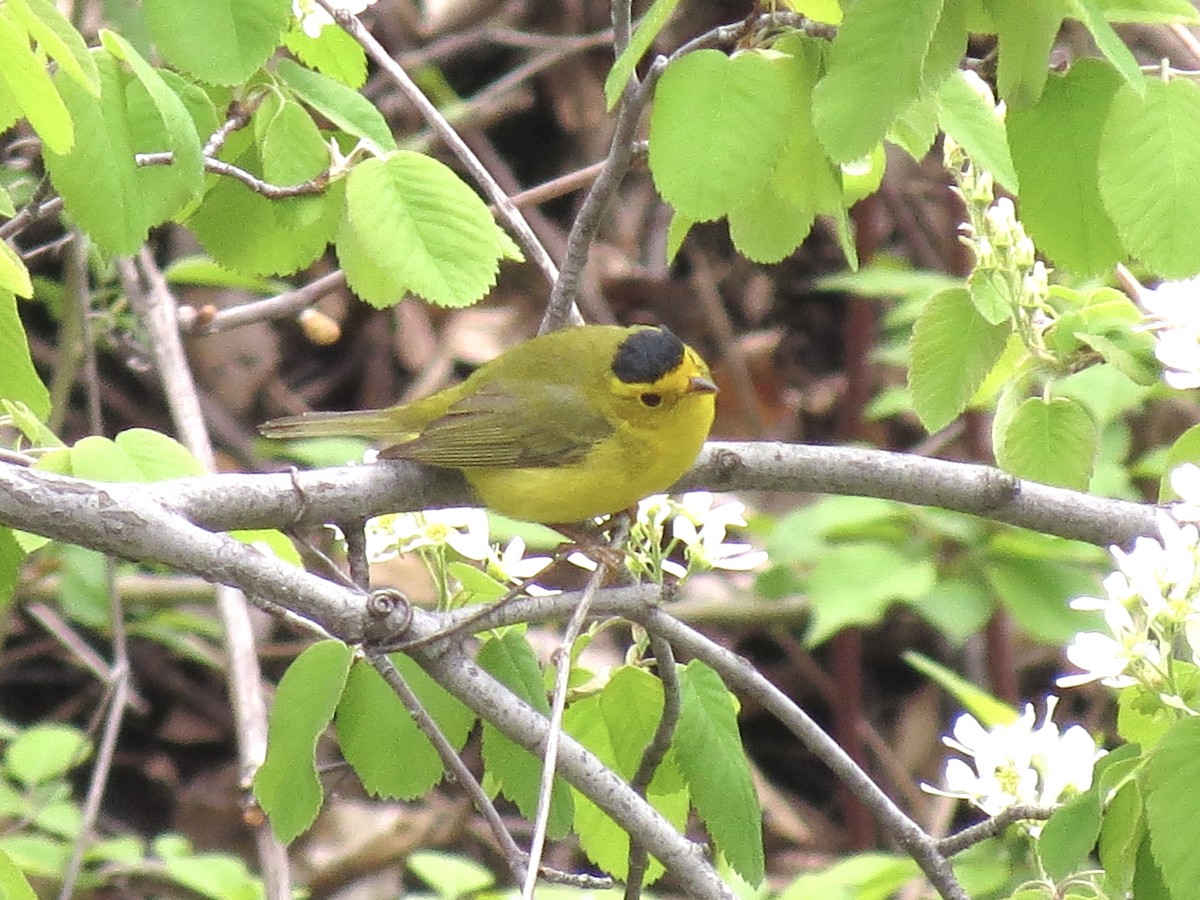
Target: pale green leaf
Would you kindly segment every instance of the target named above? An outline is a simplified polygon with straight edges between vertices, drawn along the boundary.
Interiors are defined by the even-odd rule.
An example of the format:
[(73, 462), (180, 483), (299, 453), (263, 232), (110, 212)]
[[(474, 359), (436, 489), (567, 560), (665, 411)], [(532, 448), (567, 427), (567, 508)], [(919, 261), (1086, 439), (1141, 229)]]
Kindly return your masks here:
[(146, 23), (159, 50), (172, 65), (206, 82), (224, 85), (241, 84), (264, 64), (278, 45), (291, 14), (290, 0), (207, 0), (203, 4), (190, 0), (144, 0), (143, 7)]
[(1138, 62), (1130, 50), (1109, 24), (1097, 0), (1068, 0), (1073, 17), (1081, 21), (1090, 33), (1097, 46), (1129, 86), (1140, 93), (1144, 88), (1144, 80)]
[(915, 411), (929, 432), (939, 431), (961, 413), (1002, 352), (1011, 328), (1006, 323), (990, 324), (977, 312), (966, 289), (953, 288), (937, 293), (925, 303), (914, 327), (911, 345), (911, 364), (909, 379)]
[(1074, 797), (1058, 808), (1046, 823), (1037, 843), (1038, 856), (1044, 869), (1052, 879), (1059, 881), (1077, 872), (1085, 866), (1099, 836), (1101, 825), (1101, 804), (1097, 791), (1089, 790)]
[(1102, 129), (1120, 81), (1112, 67), (1101, 61), (1085, 59), (1075, 63), (1066, 74), (1051, 76), (1038, 103), (1009, 112), (1007, 126), (1012, 159), (1021, 180), (1020, 219), (1039, 249), (1063, 267), (1081, 274), (1100, 274), (1107, 271), (1124, 256), (1116, 229), (1101, 201), (1098, 166)]
[(6, 8), (0, 5), (0, 58), (5, 62), (0, 68), (0, 80), (5, 83), (8, 96), (12, 98), (49, 150), (59, 153), (67, 153), (75, 143), (75, 131), (72, 114), (60, 93), (61, 85), (57, 89), (43, 63), (31, 49), (24, 28), (10, 17)]
[(942, 0), (912, 0), (901, 4), (890, 0), (857, 0), (848, 10), (831, 48), (827, 74), (814, 91), (814, 119), (822, 142), (834, 162), (846, 162), (866, 155), (884, 136), (891, 124), (918, 96), (923, 65), (942, 7)]
[(1033, 103), (1040, 97), (1049, 71), (1049, 53), (1067, 13), (1066, 0), (983, 0), (983, 6), (994, 22), (998, 40), (997, 92), (1011, 110)]
[(1004, 469), (1017, 477), (1077, 490), (1085, 490), (1090, 479), (1099, 439), (1095, 422), (1086, 410), (1076, 402), (1062, 397), (1046, 401), (1040, 398), (1030, 398), (1019, 406), (1009, 423), (1000, 446), (997, 461)]
[(1200, 272), (1200, 243), (1191, 238), (1193, 225), (1200, 220), (1200, 181), (1195, 177), (1200, 168), (1200, 88), (1183, 78), (1168, 82), (1147, 78), (1144, 97), (1126, 84), (1115, 93), (1101, 137), (1098, 160), (1101, 197), (1127, 251), (1165, 278), (1184, 278)]
[(4, 767), (7, 774), (27, 788), (61, 778), (68, 772), (89, 760), (93, 750), (91, 742), (85, 734), (73, 726), (61, 723), (42, 723), (24, 730), (7, 745), (4, 757)]
[(1105, 19), (1113, 23), (1159, 23), (1200, 24), (1200, 13), (1189, 0), (1097, 0), (1097, 4), (1103, 12)]
[(656, 187), (665, 200), (686, 217), (700, 222), (720, 218), (768, 182), (777, 158), (789, 138), (789, 124), (796, 111), (797, 89), (789, 74), (792, 69), (786, 56), (764, 51), (747, 51), (730, 58), (718, 50), (702, 50), (684, 55), (669, 66), (659, 81), (650, 120), (649, 163)]
[(33, 288), (28, 271), (18, 253), (5, 241), (0, 238), (0, 291), (7, 291), (21, 297), (30, 298), (33, 294)]
[(924, 655), (915, 651), (906, 651), (903, 655), (904, 661), (948, 692), (963, 709), (969, 712), (986, 728), (1011, 724), (1018, 719), (1018, 712), (1009, 705), (993, 696), (968, 679)]
[(1019, 192), (1018, 176), (1010, 156), (1005, 124), (985, 97), (973, 88), (966, 73), (957, 71), (942, 82), (938, 95), (939, 110), (938, 121), (941, 129), (961, 145), (977, 167), (990, 172), (998, 183), (1012, 194)]
[[(460, 855), (428, 850), (420, 850), (407, 855), (406, 866), (442, 897), (453, 898), (474, 896), (495, 884), (495, 876), (490, 869), (475, 861)], [(333, 30), (326, 27), (325, 31)]]
[(762, 883), (765, 865), (762, 837), (762, 815), (750, 770), (738, 731), (735, 701), (717, 673), (700, 661), (694, 660), (680, 671), (681, 710), (674, 737), (677, 761), (689, 787), (695, 808), (719, 851), (738, 874), (754, 887)]
[(33, 365), (23, 324), (20, 319), (15, 298), (11, 292), (0, 288), (0, 358), (6, 362), (0, 366), (0, 399), (21, 402), (40, 420), (45, 420), (50, 411), (50, 396)]
[(369, 141), (381, 152), (396, 150), (396, 144), (386, 121), (377, 108), (358, 92), (319, 72), (315, 72), (287, 59), (281, 59), (276, 68), (276, 75), (305, 103), (348, 134)]
[(355, 90), (361, 88), (366, 81), (367, 67), (365, 54), (361, 46), (340, 27), (324, 27), (317, 38), (310, 37), (297, 23), (284, 34), (283, 40), (286, 47), (308, 68), (322, 73)]
[[(355, 264), (363, 260), (342, 254), (343, 242), (351, 243), (369, 258), (373, 267), (386, 274), (396, 286), (443, 306), (466, 306), (482, 298), (494, 285), (499, 263), (508, 245), (489, 210), (474, 192), (444, 164), (415, 152), (399, 151), (384, 159), (371, 159), (357, 165), (346, 180), (346, 212), (338, 237), (339, 257), (352, 288), (359, 292), (362, 287)], [(363, 292), (364, 299), (382, 307), (398, 297)]]
[(6, 0), (14, 18), (23, 25), (25, 29), (43, 51), (67, 74), (98, 98), (100, 90), (99, 76), (94, 62), (83, 38), (66, 17), (58, 9), (51, 0)]
[(315, 765), (316, 743), (332, 717), (346, 681), (353, 658), (353, 649), (339, 641), (329, 640), (311, 645), (289, 666), (277, 688), (269, 719), (267, 756), (254, 778), (253, 791), (262, 809), (267, 813), (276, 836), (285, 843), (290, 843), (312, 824), (321, 806), (323, 791)]
[(1200, 895), (1200, 843), (1194, 840), (1195, 811), (1200, 800), (1200, 718), (1182, 718), (1168, 731), (1149, 756), (1145, 768), (1145, 803), (1150, 846), (1172, 900), (1193, 900)]
[(811, 647), (820, 644), (848, 626), (878, 624), (889, 606), (895, 602), (915, 601), (932, 589), (936, 572), (928, 560), (911, 558), (890, 544), (879, 542), (856, 542), (833, 546), (819, 556), (805, 580), (806, 592), (815, 614), (804, 639)]
[(22, 870), (6, 852), (0, 850), (0, 894), (8, 900), (36, 900), (37, 896)]

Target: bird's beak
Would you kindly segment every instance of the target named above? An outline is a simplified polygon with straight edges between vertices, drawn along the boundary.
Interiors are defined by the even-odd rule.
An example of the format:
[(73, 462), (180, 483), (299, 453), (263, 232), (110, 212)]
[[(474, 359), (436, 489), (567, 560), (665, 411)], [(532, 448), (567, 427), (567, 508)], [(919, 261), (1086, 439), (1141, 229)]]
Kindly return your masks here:
[(687, 391), (690, 393), (705, 393), (714, 394), (718, 393), (718, 387), (711, 379), (699, 376), (694, 376), (689, 379)]

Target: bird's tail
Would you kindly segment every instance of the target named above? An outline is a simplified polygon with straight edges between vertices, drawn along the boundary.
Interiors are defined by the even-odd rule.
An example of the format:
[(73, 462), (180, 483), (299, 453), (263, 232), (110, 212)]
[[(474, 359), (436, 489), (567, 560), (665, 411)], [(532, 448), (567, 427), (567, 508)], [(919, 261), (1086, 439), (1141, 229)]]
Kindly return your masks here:
[(260, 425), (258, 431), (267, 438), (278, 439), (307, 437), (352, 436), (401, 439), (403, 430), (394, 419), (388, 416), (386, 410), (367, 410), (363, 411), (329, 412), (312, 412), (274, 419)]

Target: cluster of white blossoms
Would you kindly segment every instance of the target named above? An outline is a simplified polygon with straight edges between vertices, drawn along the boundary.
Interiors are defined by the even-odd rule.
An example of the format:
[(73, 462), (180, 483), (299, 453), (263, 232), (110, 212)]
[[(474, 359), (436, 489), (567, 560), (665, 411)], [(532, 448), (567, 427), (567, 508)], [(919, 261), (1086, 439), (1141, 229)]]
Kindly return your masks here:
[[(928, 792), (967, 800), (990, 816), (1016, 805), (1050, 806), (1090, 788), (1095, 762), (1104, 754), (1084, 727), (1074, 725), (1061, 732), (1051, 719), (1059, 698), (1048, 695), (1044, 720), (1035, 727), (1036, 716), (1033, 704), (1026, 704), (1024, 711), (1015, 721), (987, 729), (972, 715), (965, 713), (959, 716), (952, 729), (952, 736), (943, 737), (944, 744), (970, 759), (952, 758), (946, 764), (943, 789), (922, 785)], [(1032, 834), (1040, 833), (1040, 825), (1032, 821), (1026, 825)]]
[(1157, 514), (1158, 537), (1138, 537), (1129, 552), (1117, 547), (1110, 548), (1117, 568), (1103, 580), (1104, 597), (1081, 597), (1071, 602), (1074, 609), (1101, 611), (1108, 631), (1080, 633), (1066, 649), (1067, 657), (1081, 672), (1059, 678), (1059, 685), (1067, 687), (1094, 681), (1116, 688), (1140, 685), (1156, 694), (1167, 705), (1193, 715), (1176, 688), (1172, 661), (1182, 657), (1200, 666), (1200, 534), (1195, 522), (1200, 521), (1200, 467), (1187, 463), (1172, 471), (1169, 483), (1182, 500)]
[[(634, 574), (661, 582), (665, 573), (681, 579), (694, 572), (715, 569), (747, 571), (764, 564), (768, 555), (746, 543), (726, 540), (729, 527), (746, 527), (744, 503), (731, 499), (714, 507), (714, 496), (707, 492), (692, 492), (677, 500), (658, 494), (640, 502), (625, 553)], [(381, 562), (402, 554), (417, 552), (429, 557), (443, 554), (446, 547), (466, 559), (481, 563), (486, 572), (501, 583), (515, 584), (535, 577), (552, 562), (549, 556), (525, 557), (526, 543), (520, 536), (513, 537), (503, 548), (491, 542), (487, 514), (483, 509), (454, 508), (378, 516), (366, 522), (366, 557), (372, 562)], [(568, 559), (584, 568), (594, 568), (594, 563), (576, 552)], [(678, 551), (687, 565), (669, 558)], [(539, 589), (533, 584), (526, 586), (535, 594)], [(667, 524), (672, 535), (667, 540)]]
[(1164, 368), (1163, 379), (1170, 386), (1179, 389), (1200, 388), (1200, 277), (1180, 281), (1164, 282), (1154, 289), (1141, 292), (1139, 299), (1148, 314), (1148, 327), (1154, 332), (1156, 357)]
[[(325, 27), (335, 23), (331, 15), (313, 0), (293, 0), (293, 14), (300, 21), (302, 29), (309, 37), (318, 38)], [(376, 0), (332, 0), (331, 5), (337, 8), (344, 9), (355, 15), (361, 14), (369, 6), (373, 4)]]

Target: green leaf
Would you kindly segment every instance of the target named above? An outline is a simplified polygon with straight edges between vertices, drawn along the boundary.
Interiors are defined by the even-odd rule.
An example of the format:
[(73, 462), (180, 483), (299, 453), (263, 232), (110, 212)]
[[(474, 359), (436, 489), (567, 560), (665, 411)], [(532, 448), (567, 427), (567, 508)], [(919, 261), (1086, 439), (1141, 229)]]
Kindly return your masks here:
[(25, 552), (18, 542), (11, 528), (0, 527), (0, 616), (6, 616), (17, 585), (20, 565), (25, 556)]
[(719, 851), (739, 875), (753, 886), (763, 883), (765, 865), (762, 838), (762, 815), (750, 770), (739, 735), (734, 699), (716, 672), (697, 659), (680, 670), (681, 711), (673, 742), (678, 763), (690, 790), (695, 808)]
[(1057, 561), (992, 555), (984, 566), (984, 577), (1003, 605), (1025, 632), (1048, 644), (1066, 644), (1079, 632), (1100, 627), (1099, 617), (1092, 613), (1071, 609), (1068, 604), (1071, 598), (1096, 593), (1095, 577), (1073, 564), (1065, 564)]
[(997, 87), (1000, 98), (1006, 101), (1010, 110), (1031, 104), (1039, 98), (1047, 79), (1049, 53), (1067, 13), (1066, 0), (983, 0), (983, 6), (994, 22), (998, 36), (998, 54)]
[(135, 164), (133, 135), (126, 104), (125, 79), (116, 60), (104, 50), (95, 50), (94, 56), (100, 76), (101, 92), (99, 100), (60, 71), (56, 76), (56, 83), (81, 134), (88, 136), (68, 154), (55, 153), (49, 146), (44, 155), (47, 168), (55, 187), (62, 196), (67, 212), (107, 253), (131, 254), (142, 244), (151, 223), (146, 211), (141, 181)]
[[(257, 111), (253, 122), (258, 140), (264, 178), (273, 185), (288, 186), (305, 183), (327, 170), (330, 164), (330, 151), (313, 119), (301, 105), (289, 99), (280, 99), (275, 94)], [(322, 220), (327, 202), (323, 195), (290, 198), (286, 203), (277, 203), (272, 206), (279, 225), (286, 229), (298, 226), (310, 226)]]
[(931, 148), (938, 132), (937, 118), (938, 106), (936, 94), (927, 92), (919, 96), (892, 124), (886, 136), (887, 140), (904, 150), (914, 161), (919, 162), (923, 160)]
[(913, 329), (909, 381), (915, 410), (923, 425), (932, 433), (944, 427), (965, 409), (972, 396), (1002, 353), (1011, 329), (1007, 323), (990, 324), (977, 312), (966, 289), (951, 288), (934, 295), (925, 303)]
[(849, 855), (818, 871), (806, 872), (798, 877), (776, 896), (776, 900), (809, 900), (813, 898), (827, 898), (841, 900), (880, 900), (893, 896), (907, 883), (919, 876), (919, 869), (909, 856), (876, 852)]
[(932, 625), (955, 645), (961, 647), (967, 640), (981, 632), (994, 611), (994, 604), (978, 583), (967, 578), (940, 578), (928, 593), (911, 603), (914, 611)]
[(323, 73), (355, 91), (366, 82), (367, 68), (365, 53), (360, 45), (341, 28), (333, 27), (323, 28), (319, 36), (315, 38), (307, 34), (297, 23), (283, 35), (284, 44), (308, 68)]
[(0, 895), (9, 900), (36, 900), (37, 896), (21, 870), (7, 853), (0, 851)]
[[(420, 878), (442, 898), (458, 898), (474, 896), (492, 886), (496, 879), (491, 870), (473, 860), (457, 855), (436, 851), (422, 850), (410, 854), (405, 861), (408, 868)], [(322, 33), (335, 29), (325, 28)]]
[(1200, 424), (1196, 424), (1187, 429), (1171, 444), (1164, 462), (1163, 473), (1158, 492), (1158, 503), (1165, 503), (1181, 499), (1170, 486), (1169, 477), (1174, 468), (1183, 463), (1200, 460)]
[[(356, 166), (346, 180), (346, 209), (337, 240), (339, 256), (351, 288), (374, 306), (385, 307), (400, 299), (392, 290), (376, 291), (379, 285), (368, 279), (382, 273), (387, 288), (399, 287), (442, 306), (466, 306), (482, 298), (494, 285), (500, 259), (507, 255), (506, 238), (482, 200), (444, 164), (424, 155), (399, 150), (385, 159), (370, 159)], [(371, 263), (365, 267), (362, 253)]]
[(857, 0), (848, 10), (830, 49), (828, 72), (814, 90), (814, 119), (823, 144), (834, 162), (847, 162), (865, 155), (882, 140), (891, 123), (918, 97), (923, 64), (943, 6), (942, 0), (912, 0), (903, 4), (886, 0)]
[(237, 540), (252, 546), (298, 568), (304, 568), (304, 561), (290, 538), (278, 529), (241, 529), (228, 532), (229, 536)]
[(335, 730), (344, 755), (372, 796), (394, 799), (412, 800), (430, 790), (442, 777), (443, 767), (435, 748), (420, 730), (397, 696), (376, 670), (360, 659), (351, 667), (335, 716)]
[(170, 878), (188, 890), (206, 897), (227, 900), (253, 900), (263, 895), (262, 882), (251, 873), (243, 860), (226, 853), (196, 853), (190, 852), (186, 855), (164, 857), (163, 866)]
[(93, 752), (91, 741), (83, 732), (71, 725), (56, 723), (34, 725), (23, 731), (8, 744), (5, 752), (4, 763), (7, 774), (26, 788), (47, 783), (59, 779), (88, 760)]
[(943, 81), (957, 71), (967, 50), (968, 33), (966, 4), (953, 0), (943, 0), (936, 28), (932, 36), (927, 54), (922, 62), (921, 79), (921, 94), (935, 94)]
[(1004, 121), (998, 117), (992, 104), (972, 86), (970, 76), (961, 71), (956, 71), (944, 81), (938, 93), (939, 112), (938, 121), (941, 129), (960, 144), (978, 167), (990, 172), (998, 183), (1014, 195), (1019, 191), (1018, 176), (1010, 156)]
[(430, 676), (410, 657), (400, 652), (388, 655), (425, 709), (430, 715), (453, 747), (458, 751), (464, 747), (476, 720), (475, 713), (448, 692)]
[(1014, 164), (1021, 180), (1020, 219), (1039, 248), (1061, 266), (1083, 274), (1098, 275), (1111, 269), (1124, 255), (1118, 234), (1101, 200), (1098, 165), (1102, 128), (1120, 81), (1112, 67), (1098, 60), (1078, 60), (1065, 74), (1051, 76), (1038, 103), (1008, 114), (1008, 136)]
[(909, 557), (890, 543), (864, 541), (833, 546), (818, 558), (806, 580), (806, 590), (813, 612), (813, 618), (804, 640), (811, 646), (818, 645), (847, 626), (878, 623), (889, 605), (897, 601), (914, 601), (928, 592), (935, 582), (936, 572), (930, 560)]
[(10, 17), (7, 7), (0, 7), (0, 59), (5, 60), (0, 70), (0, 82), (5, 83), (7, 96), (11, 97), (50, 151), (61, 154), (70, 151), (75, 142), (74, 118), (60, 93), (61, 83), (57, 89), (40, 58), (31, 49), (24, 28)]
[(137, 81), (126, 84), (126, 103), (135, 152), (152, 152), (171, 151), (174, 160), (170, 166), (149, 167), (138, 172), (138, 179), (145, 193), (146, 217), (152, 225), (165, 221), (202, 192), (204, 187), (204, 174), (200, 139), (191, 115), (182, 100), (124, 38), (114, 32), (100, 30), (101, 43), (114, 57), (128, 63)]
[(604, 88), (608, 111), (611, 111), (616, 105), (638, 62), (657, 37), (678, 4), (680, 0), (655, 0), (639, 21), (625, 49), (616, 60), (605, 81)]
[(255, 797), (270, 819), (273, 831), (281, 841), (288, 844), (312, 824), (321, 806), (323, 791), (315, 765), (316, 743), (333, 715), (347, 678), (353, 658), (353, 649), (339, 641), (327, 640), (309, 646), (288, 668), (278, 686), (269, 719), (267, 758), (255, 775), (253, 785)]
[[(257, 274), (289, 273), (305, 266), (321, 255), (336, 232), (343, 209), (344, 181), (333, 182), (322, 194), (271, 201), (233, 178), (221, 177), (186, 223), (209, 254), (223, 266), (242, 273)], [(251, 136), (238, 133), (227, 144), (221, 157), (261, 178), (263, 165), (258, 149), (251, 141)], [(230, 222), (237, 222), (240, 227), (230, 228)], [(321, 213), (313, 216), (314, 204)]]
[(6, 362), (0, 366), (0, 399), (24, 403), (39, 420), (44, 420), (50, 412), (50, 398), (33, 365), (29, 350), (23, 325), (18, 314), (15, 296), (6, 290), (0, 289), (0, 358)]
[(1098, 157), (1100, 194), (1127, 251), (1166, 278), (1183, 278), (1200, 271), (1200, 243), (1189, 239), (1189, 230), (1200, 214), (1200, 182), (1194, 177), (1200, 166), (1200, 88), (1182, 78), (1168, 82), (1148, 78), (1143, 98), (1127, 84), (1115, 93), (1102, 134)]
[(788, 75), (793, 69), (786, 56), (766, 51), (746, 51), (729, 58), (718, 50), (701, 50), (681, 56), (666, 69), (659, 82), (650, 120), (649, 143), (649, 164), (656, 187), (665, 200), (684, 216), (697, 222), (720, 218), (766, 184), (789, 137), (789, 126), (796, 112), (797, 88)]
[(925, 675), (953, 696), (961, 706), (987, 728), (1011, 724), (1019, 718), (1017, 710), (997, 699), (978, 686), (942, 665), (915, 651), (906, 651), (903, 655), (904, 660), (915, 669)]
[(212, 0), (198, 4), (190, 0), (144, 0), (143, 7), (146, 23), (159, 50), (172, 65), (206, 82), (224, 85), (235, 85), (246, 81), (269, 57), (278, 45), (290, 18), (291, 6), (288, 0)]
[(1189, 900), (1200, 896), (1200, 845), (1194, 839), (1195, 812), (1200, 799), (1200, 719), (1187, 718), (1178, 722), (1166, 735), (1150, 755), (1145, 767), (1146, 796), (1145, 801), (1150, 845), (1154, 859), (1161, 870), (1162, 878), (1174, 900)]
[(30, 298), (33, 294), (33, 289), (28, 270), (15, 250), (5, 241), (0, 240), (0, 291), (6, 291), (25, 298)]
[(666, 262), (669, 263), (673, 262), (689, 232), (696, 222), (682, 215), (677, 211), (673, 211), (671, 220), (668, 229), (665, 252)]
[(1090, 790), (1076, 796), (1057, 809), (1045, 825), (1036, 846), (1041, 863), (1051, 879), (1059, 881), (1076, 872), (1084, 865), (1099, 836), (1101, 825), (1101, 812), (1100, 799), (1096, 790)]
[(310, 70), (288, 59), (281, 59), (276, 68), (276, 75), (306, 104), (314, 109), (340, 129), (357, 138), (369, 141), (382, 153), (396, 150), (396, 145), (387, 122), (377, 108), (356, 91), (321, 73)]
[(65, 545), (58, 548), (58, 559), (62, 572), (58, 593), (58, 601), (63, 611), (70, 619), (87, 627), (98, 629), (111, 627), (111, 609), (109, 567), (105, 555), (95, 550), (71, 545)]
[[(483, 728), (482, 751), (486, 771), (489, 777), (498, 781), (505, 796), (515, 803), (523, 816), (532, 821), (535, 814), (543, 761), (518, 745), (486, 721)], [(500, 637), (489, 640), (481, 648), (477, 657), (478, 664), (495, 677), (517, 696), (545, 715), (549, 713), (549, 705), (542, 685), (540, 668), (526, 637), (511, 629)], [(568, 832), (572, 818), (572, 799), (567, 784), (556, 775), (553, 790), (547, 834), (560, 839)]]
[(1120, 896), (1131, 887), (1138, 849), (1144, 840), (1146, 829), (1141, 789), (1136, 780), (1129, 780), (1107, 800), (1098, 845), (1098, 857), (1111, 882), (1115, 882), (1116, 889), (1109, 896)]
[(1074, 401), (1061, 397), (1046, 401), (1040, 398), (1030, 398), (1018, 407), (1009, 424), (997, 449), (997, 461), (1000, 466), (1017, 477), (1077, 490), (1086, 490), (1091, 474), (1099, 439), (1098, 430), (1093, 419), (1083, 407)]
[(70, 22), (57, 8), (51, 0), (6, 0), (15, 20), (21, 24), (43, 52), (54, 61), (68, 75), (76, 80), (80, 85), (98, 97), (100, 91), (99, 76), (94, 62), (83, 38)]
[(1144, 90), (1145, 82), (1137, 61), (1130, 50), (1109, 24), (1097, 0), (1068, 0), (1074, 18), (1082, 22), (1093, 38), (1099, 50), (1109, 61), (1127, 84), (1140, 93)]

